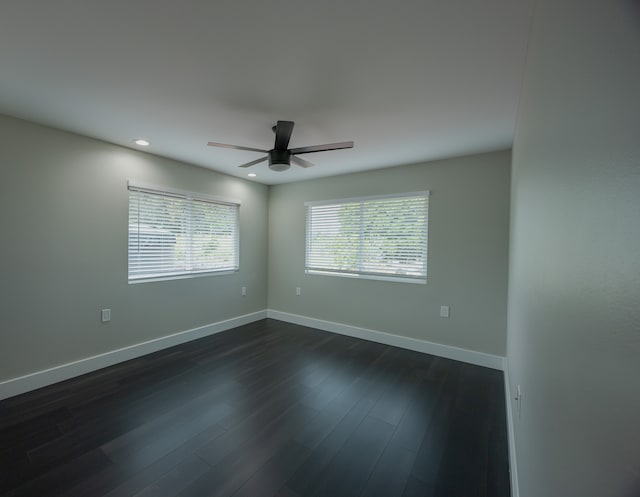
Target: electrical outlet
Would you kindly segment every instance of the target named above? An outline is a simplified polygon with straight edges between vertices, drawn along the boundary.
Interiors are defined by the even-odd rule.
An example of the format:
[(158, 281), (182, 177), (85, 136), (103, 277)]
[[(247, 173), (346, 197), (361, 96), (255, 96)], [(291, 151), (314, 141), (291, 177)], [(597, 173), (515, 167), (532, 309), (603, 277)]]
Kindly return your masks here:
[(441, 307), (440, 305), (440, 317), (448, 318), (450, 314), (450, 308), (451, 307), (442, 305)]
[(247, 290), (245, 286), (241, 287), (241, 294), (242, 296), (246, 296), (247, 294)]
[(301, 287), (296, 287), (296, 296), (301, 296)]
[(111, 318), (111, 309), (102, 309), (101, 312), (101, 322), (104, 323), (109, 322)]

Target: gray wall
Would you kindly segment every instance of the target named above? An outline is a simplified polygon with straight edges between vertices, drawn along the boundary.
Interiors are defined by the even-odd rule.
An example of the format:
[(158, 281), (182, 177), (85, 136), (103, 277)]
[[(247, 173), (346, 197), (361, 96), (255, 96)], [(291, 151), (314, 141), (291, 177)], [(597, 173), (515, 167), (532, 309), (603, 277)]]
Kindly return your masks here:
[(516, 133), (513, 168), (508, 337), (508, 360), (511, 388), (522, 385), (522, 415), (515, 420), (520, 496), (638, 497), (640, 488), (640, 4), (631, 1), (609, 0), (538, 0)]
[[(510, 166), (510, 151), (506, 151), (274, 186), (270, 189), (269, 227), (269, 309), (291, 313), (499, 355), (505, 354)], [(305, 220), (303, 202), (308, 201), (425, 190), (431, 190), (429, 228), (428, 285), (355, 279), (304, 274)], [(439, 317), (439, 305), (451, 305), (451, 317), (446, 319)], [(302, 287), (302, 296), (295, 296), (296, 286)]]
[[(268, 187), (136, 151), (14, 119), (0, 116), (0, 227), (2, 231), (0, 300), (0, 381), (184, 330), (264, 309), (267, 302), (266, 242)], [(127, 179), (240, 199), (242, 203), (240, 211), (240, 271), (236, 274), (128, 285), (127, 280)], [(100, 308), (112, 308), (112, 322), (100, 324)], [(248, 286), (248, 296), (240, 297), (240, 286)]]

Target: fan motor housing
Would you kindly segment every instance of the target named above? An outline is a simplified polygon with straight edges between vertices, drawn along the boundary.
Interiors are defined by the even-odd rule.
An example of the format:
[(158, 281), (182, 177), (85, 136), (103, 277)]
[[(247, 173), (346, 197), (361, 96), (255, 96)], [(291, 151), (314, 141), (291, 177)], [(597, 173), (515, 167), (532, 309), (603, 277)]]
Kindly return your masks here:
[(278, 171), (284, 171), (290, 168), (290, 162), (291, 152), (288, 150), (279, 150), (273, 149), (268, 152), (269, 158), (269, 166), (271, 170)]

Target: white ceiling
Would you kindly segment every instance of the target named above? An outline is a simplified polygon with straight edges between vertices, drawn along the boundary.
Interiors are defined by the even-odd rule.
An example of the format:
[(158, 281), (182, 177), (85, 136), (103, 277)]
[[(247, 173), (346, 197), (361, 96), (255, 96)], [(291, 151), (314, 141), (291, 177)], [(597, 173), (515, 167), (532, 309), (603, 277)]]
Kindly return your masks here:
[(147, 151), (244, 178), (249, 171), (236, 166), (261, 156), (257, 153), (207, 147), (208, 140), (267, 149), (273, 146), (272, 126), (278, 119), (296, 121), (290, 147), (354, 140), (354, 149), (303, 155), (317, 165), (306, 170), (295, 166), (284, 172), (271, 172), (265, 163), (251, 168), (261, 183), (274, 184), (506, 148), (512, 143), (533, 0), (321, 0), (214, 0), (3, 0), (0, 9), (0, 112), (134, 148), (133, 138), (143, 137), (153, 142)]

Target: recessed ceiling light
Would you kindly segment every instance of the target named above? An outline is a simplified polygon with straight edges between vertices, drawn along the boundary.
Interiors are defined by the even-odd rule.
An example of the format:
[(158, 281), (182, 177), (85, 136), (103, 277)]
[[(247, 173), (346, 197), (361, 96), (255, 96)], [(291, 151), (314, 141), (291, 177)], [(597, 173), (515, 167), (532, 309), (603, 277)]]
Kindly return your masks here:
[(248, 177), (255, 177), (258, 175), (255, 173), (248, 173)]
[(150, 142), (144, 139), (138, 139), (134, 140), (134, 143), (140, 146), (149, 146), (150, 144)]

